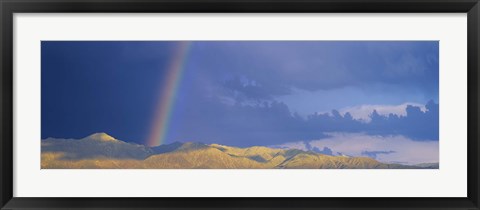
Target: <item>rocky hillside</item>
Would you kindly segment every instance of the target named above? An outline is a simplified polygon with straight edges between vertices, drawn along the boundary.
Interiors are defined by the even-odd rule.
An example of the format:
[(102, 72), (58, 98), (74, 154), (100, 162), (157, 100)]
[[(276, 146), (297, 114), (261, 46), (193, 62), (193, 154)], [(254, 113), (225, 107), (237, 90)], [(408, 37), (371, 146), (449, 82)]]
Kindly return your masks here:
[(170, 144), (153, 147), (129, 143), (116, 139), (104, 133), (97, 133), (82, 139), (57, 139), (51, 138), (42, 140), (42, 156), (41, 165), (43, 169), (59, 169), (63, 168), (94, 169), (102, 168), (115, 169), (133, 169), (137, 168), (150, 169), (389, 169), (412, 168), (432, 168), (432, 164), (411, 166), (381, 163), (371, 158), (365, 157), (332, 156), (309, 151), (305, 151), (294, 149), (279, 149), (257, 146), (242, 148), (213, 144), (209, 145), (195, 142), (181, 143), (177, 142)]

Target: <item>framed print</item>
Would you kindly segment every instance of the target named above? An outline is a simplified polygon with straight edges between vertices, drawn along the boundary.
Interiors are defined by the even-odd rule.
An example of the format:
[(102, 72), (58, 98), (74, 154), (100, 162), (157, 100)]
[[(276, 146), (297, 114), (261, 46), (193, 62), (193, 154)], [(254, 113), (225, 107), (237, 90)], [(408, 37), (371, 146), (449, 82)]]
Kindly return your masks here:
[[(438, 41), (244, 41), (143, 41), (139, 42), (113, 41), (42, 41), (41, 168), (46, 169), (435, 169), (439, 168)], [(155, 60), (160, 63), (140, 65), (145, 71), (127, 66), (140, 62), (151, 62)], [(105, 130), (120, 134), (131, 141), (121, 140), (106, 133)], [(80, 139), (70, 137), (91, 131), (101, 130)], [(335, 106), (344, 108), (322, 113), (315, 110), (326, 110)], [(338, 100), (339, 95), (348, 95), (351, 100)], [(145, 127), (150, 127), (146, 135), (127, 135), (145, 132)], [(397, 105), (371, 105), (375, 101), (381, 104), (400, 103)], [(420, 73), (404, 73), (421, 67)], [(358, 76), (353, 80), (345, 78), (344, 74)], [(382, 55), (388, 62), (374, 60)], [(102, 57), (109, 61), (90, 62)], [(370, 87), (366, 84), (372, 80), (377, 84)], [(141, 59), (135, 58), (133, 53), (141, 53)], [(152, 54), (159, 54), (151, 60), (146, 57)], [(307, 72), (312, 66), (322, 69)], [(404, 89), (416, 88), (414, 94)], [(405, 95), (390, 98), (392, 93)], [(291, 79), (292, 71), (299, 79)], [(397, 72), (385, 73), (386, 68)], [(287, 89), (287, 83), (296, 83)], [(102, 90), (92, 91), (91, 86)], [(72, 69), (66, 74), (65, 67)], [(393, 80), (393, 85), (384, 80)], [(424, 100), (426, 104), (415, 103)], [(362, 97), (352, 97), (364, 93)], [(115, 124), (114, 119), (122, 121)], [(275, 79), (271, 74), (280, 76)], [(158, 97), (157, 102), (150, 100)], [(150, 78), (156, 78), (148, 84)], [(398, 56), (403, 57), (396, 62)]]
[(74, 208), (97, 209), (281, 209), (358, 209), (362, 208), (403, 209), (478, 209), (478, 50), (478, 1), (345, 1), (331, 2), (322, 0), (305, 2), (283, 1), (130, 1), (2, 1), (2, 63), (1, 209), (67, 209)]

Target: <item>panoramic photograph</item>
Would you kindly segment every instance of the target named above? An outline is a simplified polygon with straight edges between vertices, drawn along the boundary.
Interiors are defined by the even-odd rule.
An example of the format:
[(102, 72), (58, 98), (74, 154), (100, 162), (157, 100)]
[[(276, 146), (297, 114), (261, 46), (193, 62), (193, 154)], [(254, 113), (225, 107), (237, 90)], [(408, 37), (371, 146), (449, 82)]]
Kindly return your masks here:
[(312, 41), (41, 41), (41, 149), (41, 169), (419, 169), (439, 169), (439, 41)]

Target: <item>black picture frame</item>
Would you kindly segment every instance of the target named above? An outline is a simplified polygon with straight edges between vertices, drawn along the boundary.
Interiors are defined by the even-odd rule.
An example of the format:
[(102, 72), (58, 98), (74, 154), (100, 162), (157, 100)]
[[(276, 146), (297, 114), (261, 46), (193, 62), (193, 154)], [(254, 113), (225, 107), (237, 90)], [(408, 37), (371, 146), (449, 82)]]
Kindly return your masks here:
[[(0, 0), (1, 14), (1, 54), (0, 58), (1, 68), (1, 80), (0, 91), (1, 105), (0, 184), (0, 203), (1, 209), (156, 209), (389, 209), (479, 209), (479, 158), (480, 148), (478, 143), (479, 133), (479, 106), (478, 101), (479, 87), (479, 49), (479, 20), (480, 6), (477, 0), (330, 0), (83, 0)], [(468, 185), (466, 198), (352, 198), (193, 198), (35, 198), (13, 197), (13, 183), (15, 178), (13, 174), (13, 112), (15, 108), (13, 100), (13, 13), (117, 13), (183, 13), (187, 12), (198, 13), (206, 12), (219, 13), (255, 13), (259, 12), (272, 13), (288, 12), (295, 13), (408, 13), (468, 13), (468, 24), (468, 159)]]

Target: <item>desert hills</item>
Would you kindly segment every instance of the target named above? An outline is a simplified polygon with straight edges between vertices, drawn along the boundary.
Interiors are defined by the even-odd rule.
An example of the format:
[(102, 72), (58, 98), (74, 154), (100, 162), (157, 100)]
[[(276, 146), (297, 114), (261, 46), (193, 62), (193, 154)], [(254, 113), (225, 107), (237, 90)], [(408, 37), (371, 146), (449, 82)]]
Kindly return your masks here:
[(243, 148), (214, 144), (206, 144), (194, 142), (182, 143), (178, 142), (152, 147), (122, 141), (103, 133), (97, 133), (81, 139), (65, 139), (49, 138), (42, 140), (41, 169), (409, 169), (438, 168), (438, 164), (426, 164), (414, 166), (382, 163), (368, 157), (331, 156), (314, 152), (295, 149), (281, 149), (258, 146)]

